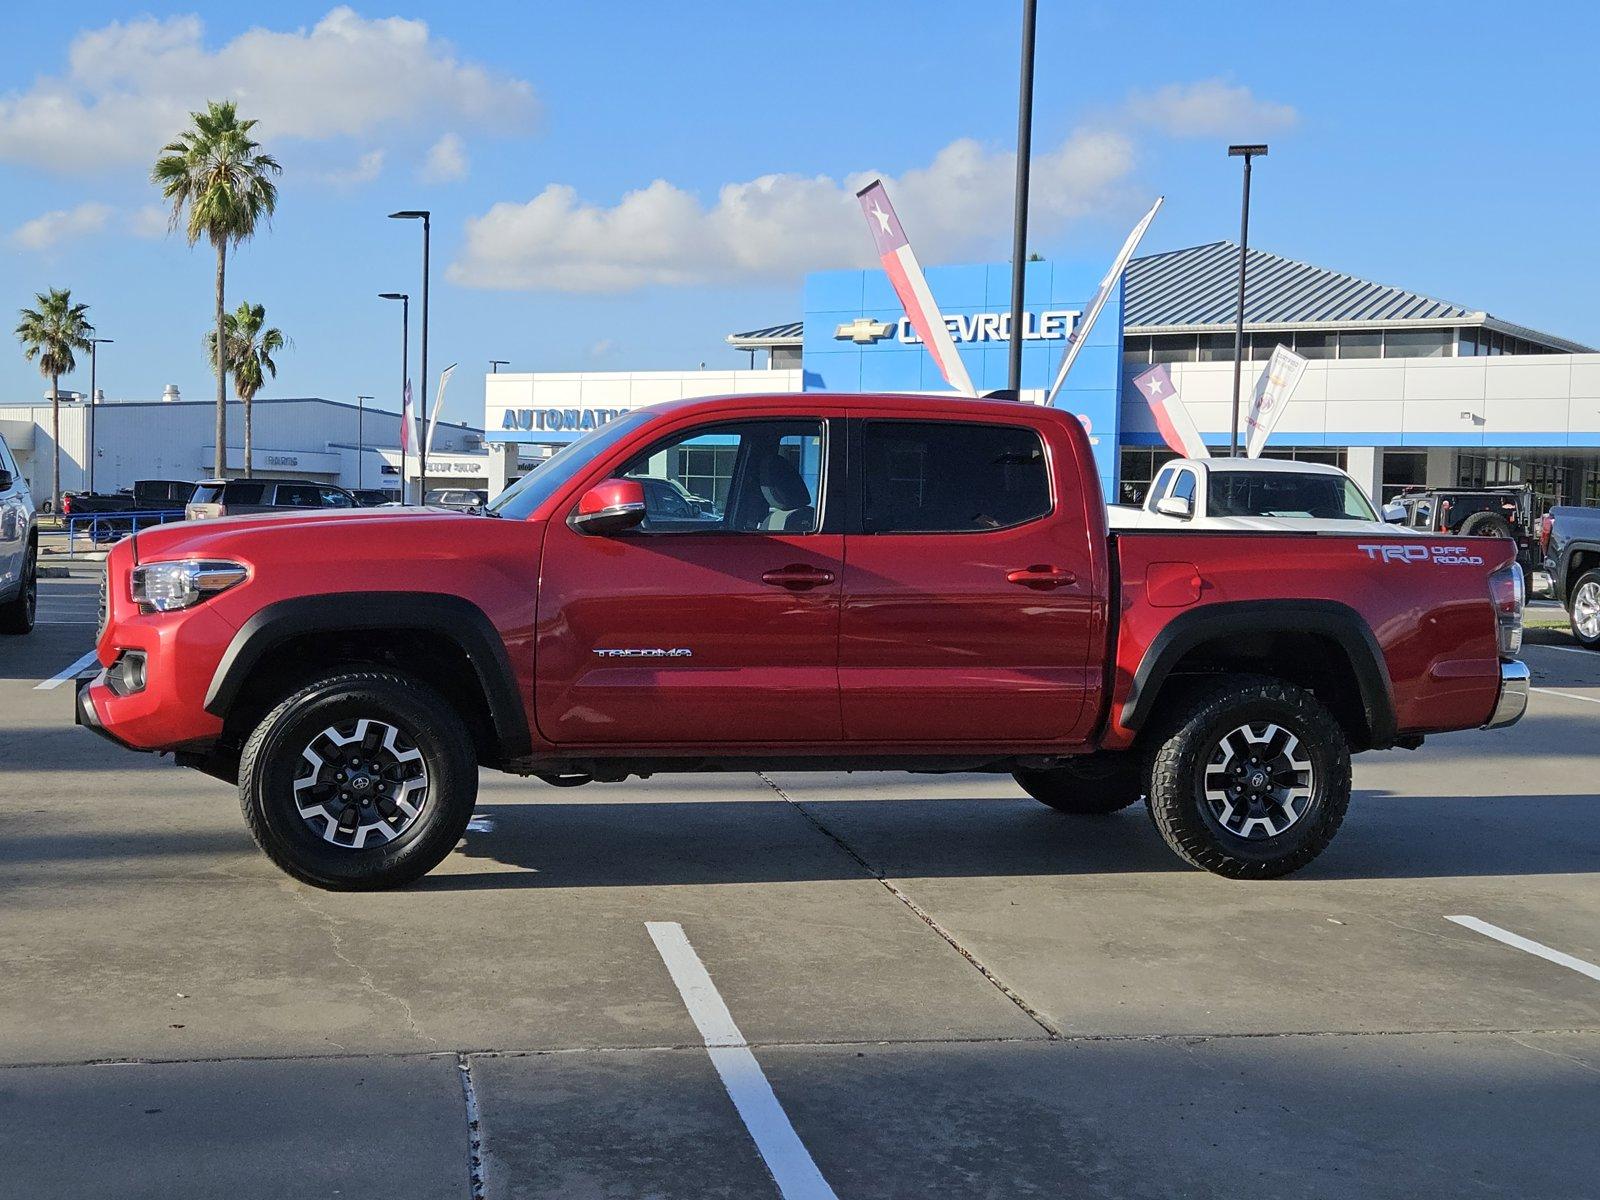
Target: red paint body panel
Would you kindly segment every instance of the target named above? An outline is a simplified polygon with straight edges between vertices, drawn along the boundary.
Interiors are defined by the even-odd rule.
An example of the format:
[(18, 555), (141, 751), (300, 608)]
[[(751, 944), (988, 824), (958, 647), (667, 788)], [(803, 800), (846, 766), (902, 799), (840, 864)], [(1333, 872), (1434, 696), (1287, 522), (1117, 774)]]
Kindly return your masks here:
[[(1070, 414), (1013, 403), (918, 397), (798, 395), (691, 400), (666, 405), (560, 486), (524, 521), (400, 509), (278, 514), (159, 526), (137, 535), (139, 559), (218, 558), (245, 563), (249, 580), (187, 611), (141, 615), (128, 596), (134, 544), (123, 541), (108, 556), (110, 619), (97, 647), (103, 665), (127, 648), (149, 655), (147, 690), (121, 698), (97, 681), (88, 694), (106, 730), (138, 748), (195, 747), (216, 738), (222, 725), (203, 699), (236, 630), (280, 599), (346, 592), (433, 592), (465, 598), (482, 610), (503, 641), (539, 761), (637, 754), (716, 755), (1066, 754), (1129, 744), (1134, 733), (1117, 723), (1136, 671), (1168, 622), (1208, 604), (1285, 599), (1336, 600), (1362, 616), (1383, 652), (1401, 733), (1470, 728), (1486, 721), (1498, 696), (1498, 658), (1487, 576), (1512, 558), (1508, 542), (1452, 538), (1481, 563), (1399, 561), (1369, 551), (1365, 535), (1140, 533), (1109, 538), (1087, 434)], [(785, 417), (946, 419), (1022, 423), (1039, 431), (1048, 449), (1054, 507), (1047, 517), (1012, 529), (963, 534), (858, 534), (824, 510), (822, 532), (584, 536), (567, 524), (583, 493), (664, 435), (733, 418)], [(812, 587), (796, 570), (833, 576)], [(598, 654), (594, 651), (663, 651), (660, 656)]]

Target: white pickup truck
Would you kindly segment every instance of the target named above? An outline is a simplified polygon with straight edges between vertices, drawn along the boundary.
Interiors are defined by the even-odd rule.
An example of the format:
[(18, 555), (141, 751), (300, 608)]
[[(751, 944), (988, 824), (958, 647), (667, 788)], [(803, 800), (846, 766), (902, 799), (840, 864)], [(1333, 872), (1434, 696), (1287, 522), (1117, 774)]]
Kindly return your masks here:
[(1141, 506), (1108, 505), (1108, 518), (1111, 529), (1199, 529), (1204, 530), (1375, 533), (1394, 537), (1397, 527), (1383, 522), (1355, 480), (1335, 466), (1304, 461), (1223, 457), (1212, 459), (1174, 459), (1163, 466)]

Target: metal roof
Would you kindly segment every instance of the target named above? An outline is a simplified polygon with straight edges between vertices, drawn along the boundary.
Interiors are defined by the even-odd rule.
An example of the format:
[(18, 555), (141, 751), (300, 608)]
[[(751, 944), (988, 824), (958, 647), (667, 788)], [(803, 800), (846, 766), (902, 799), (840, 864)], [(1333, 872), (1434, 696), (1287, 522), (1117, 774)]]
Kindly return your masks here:
[(729, 344), (741, 349), (758, 349), (776, 346), (800, 346), (803, 340), (803, 321), (793, 321), (739, 333), (731, 333), (725, 338)]

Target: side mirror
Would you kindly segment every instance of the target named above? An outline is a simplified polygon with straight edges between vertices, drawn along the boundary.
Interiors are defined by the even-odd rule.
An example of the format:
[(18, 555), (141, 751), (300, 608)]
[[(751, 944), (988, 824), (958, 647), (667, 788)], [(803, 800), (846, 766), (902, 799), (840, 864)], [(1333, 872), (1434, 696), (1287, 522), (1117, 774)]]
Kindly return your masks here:
[(636, 480), (612, 478), (603, 481), (584, 493), (569, 523), (582, 534), (601, 536), (612, 535), (636, 527), (646, 518), (646, 507), (643, 486)]
[(1193, 502), (1189, 497), (1167, 496), (1157, 501), (1155, 507), (1157, 513), (1168, 516), (1187, 520), (1193, 517)]
[(1383, 506), (1382, 511), (1382, 518), (1386, 523), (1405, 524), (1407, 517), (1406, 507), (1398, 503), (1390, 503)]

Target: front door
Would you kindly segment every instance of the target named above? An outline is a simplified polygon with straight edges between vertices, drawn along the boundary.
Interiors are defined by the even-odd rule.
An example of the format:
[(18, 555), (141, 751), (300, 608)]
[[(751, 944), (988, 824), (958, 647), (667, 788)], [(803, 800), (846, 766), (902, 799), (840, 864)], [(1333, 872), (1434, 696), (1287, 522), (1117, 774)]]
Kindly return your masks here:
[(860, 514), (849, 532), (839, 653), (845, 736), (854, 741), (939, 743), (954, 751), (961, 744), (1078, 740), (1094, 718), (1101, 666), (1093, 641), (1096, 628), (1094, 561), (1081, 503), (1087, 487), (1098, 499), (1098, 482), (1080, 477), (1069, 444), (1047, 448), (1031, 424), (869, 419), (859, 422), (859, 454), (852, 450), (852, 484)]
[(685, 747), (837, 741), (841, 734), (837, 665), (839, 602), (843, 540), (825, 511), (831, 423), (809, 415), (695, 425), (671, 434), (610, 472), (642, 482), (647, 516), (639, 528), (614, 536), (584, 536), (556, 518), (546, 533), (539, 586), (536, 711), (540, 732), (555, 744)]

